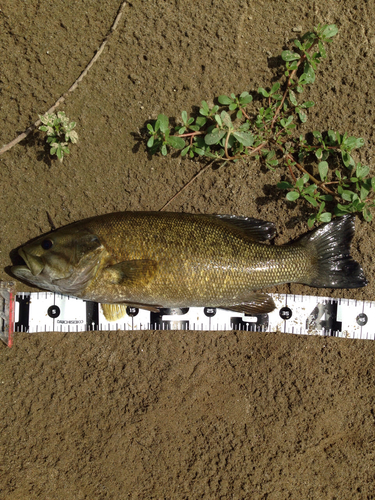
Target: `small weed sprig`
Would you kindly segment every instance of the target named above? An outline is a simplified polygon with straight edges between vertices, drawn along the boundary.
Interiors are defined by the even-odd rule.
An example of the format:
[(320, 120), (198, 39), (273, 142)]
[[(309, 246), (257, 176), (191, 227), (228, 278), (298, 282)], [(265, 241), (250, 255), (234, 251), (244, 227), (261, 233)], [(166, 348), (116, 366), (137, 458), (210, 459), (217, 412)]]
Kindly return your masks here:
[[(364, 145), (363, 139), (353, 137), (331, 130), (323, 134), (317, 130), (313, 132), (314, 142), (308, 142), (304, 135), (296, 135), (297, 122), (307, 122), (307, 110), (315, 104), (311, 101), (299, 102), (298, 96), (303, 92), (305, 86), (314, 84), (316, 67), (326, 56), (324, 43), (330, 43), (338, 31), (336, 25), (319, 25), (294, 42), (297, 51), (284, 50), (281, 55), (285, 65), (286, 84), (281, 92), (281, 82), (276, 82), (269, 91), (261, 87), (257, 91), (263, 104), (257, 111), (255, 117), (247, 109), (254, 99), (247, 91), (238, 95), (218, 96), (218, 104), (210, 108), (206, 101), (202, 101), (198, 116), (188, 117), (186, 110), (181, 113), (182, 124), (171, 130), (167, 116), (160, 114), (155, 122), (146, 126), (150, 135), (147, 144), (151, 154), (167, 155), (169, 147), (181, 150), (181, 156), (189, 155), (192, 159), (196, 155), (218, 161), (236, 161), (242, 158), (254, 157), (264, 163), (268, 169), (273, 170), (280, 164), (286, 167), (291, 180), (278, 183), (278, 188), (287, 190), (286, 199), (294, 203), (301, 197), (316, 209), (307, 221), (311, 228), (315, 222), (328, 222), (332, 216), (332, 211), (326, 211), (326, 202), (331, 203), (335, 215), (360, 212), (367, 221), (373, 219), (369, 209), (375, 205), (375, 177), (369, 178), (369, 167), (354, 162), (352, 152)], [(318, 160), (317, 173), (307, 171), (303, 163), (313, 157)], [(334, 154), (340, 159), (341, 169), (331, 170), (327, 161)]]
[(70, 153), (68, 146), (68, 142), (76, 143), (78, 140), (78, 136), (77, 132), (73, 130), (76, 126), (76, 122), (70, 122), (69, 118), (61, 111), (56, 114), (52, 113), (48, 113), (39, 117), (43, 125), (39, 126), (39, 130), (46, 132), (47, 136), (47, 141), (50, 145), (50, 154), (52, 155), (56, 154), (61, 163), (65, 155)]

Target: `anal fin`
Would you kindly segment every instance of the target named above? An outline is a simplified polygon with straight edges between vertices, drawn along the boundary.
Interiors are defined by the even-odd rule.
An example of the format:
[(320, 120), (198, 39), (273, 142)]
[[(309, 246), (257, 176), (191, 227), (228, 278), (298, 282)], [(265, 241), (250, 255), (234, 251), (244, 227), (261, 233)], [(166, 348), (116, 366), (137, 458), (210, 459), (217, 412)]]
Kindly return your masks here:
[(224, 307), (225, 309), (240, 313), (257, 315), (258, 314), (262, 314), (271, 312), (276, 308), (273, 298), (268, 294), (259, 291), (255, 291), (248, 294), (246, 301), (233, 305)]

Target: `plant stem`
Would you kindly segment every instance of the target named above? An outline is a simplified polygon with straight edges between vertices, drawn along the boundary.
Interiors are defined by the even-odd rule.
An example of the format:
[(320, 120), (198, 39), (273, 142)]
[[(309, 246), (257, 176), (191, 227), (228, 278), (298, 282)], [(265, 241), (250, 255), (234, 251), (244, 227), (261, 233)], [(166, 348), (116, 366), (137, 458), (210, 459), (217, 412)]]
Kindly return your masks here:
[[(45, 114), (54, 112), (54, 111), (60, 104), (64, 102), (67, 96), (76, 89), (78, 85), (81, 81), (86, 75), (92, 66), (97, 60), (100, 56), (111, 35), (115, 32), (121, 18), (127, 2), (125, 0), (121, 5), (118, 11), (116, 18), (109, 31), (98, 50), (94, 56), (81, 74), (73, 84), (55, 103)], [(9, 143), (3, 146), (0, 150), (0, 155), (7, 151), (27, 137), (30, 133), (38, 127), (41, 123), (39, 118), (35, 123), (28, 127), (25, 132), (22, 133)]]
[(198, 131), (194, 131), (194, 132), (182, 134), (176, 134), (175, 137), (190, 137), (200, 135), (204, 135), (205, 133), (206, 132)]
[(159, 211), (163, 211), (172, 201), (188, 187), (191, 183), (208, 169), (217, 159), (214, 159), (196, 174), (194, 175), (192, 179), (183, 186), (169, 201), (163, 205), (163, 207), (159, 209)]
[(338, 200), (340, 199), (335, 195), (335, 193), (326, 187), (324, 183), (318, 180), (306, 170), (303, 166), (296, 162), (290, 153), (287, 153), (285, 156), (286, 159), (288, 159), (293, 162), (293, 166), (294, 165), (302, 172), (308, 175), (311, 181), (312, 181), (319, 187), (328, 194), (333, 195), (337, 201)]
[[(272, 130), (282, 107), (286, 98), (289, 89), (292, 85), (292, 81), (297, 72), (298, 69), (302, 63), (303, 62), (307, 59), (306, 53), (304, 53), (299, 60), (297, 64), (297, 68), (292, 71), (288, 78), (285, 90), (280, 104), (276, 110), (273, 119), (271, 123), (271, 130)], [(314, 42), (308, 50), (308, 54), (312, 49), (316, 43), (316, 41), (314, 41)]]

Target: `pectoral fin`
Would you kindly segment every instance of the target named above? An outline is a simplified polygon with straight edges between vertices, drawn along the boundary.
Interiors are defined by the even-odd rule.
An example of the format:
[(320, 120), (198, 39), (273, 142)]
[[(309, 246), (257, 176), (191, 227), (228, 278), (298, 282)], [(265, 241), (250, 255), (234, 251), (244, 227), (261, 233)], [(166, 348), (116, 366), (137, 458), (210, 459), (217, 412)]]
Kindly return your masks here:
[(265, 293), (256, 291), (250, 293), (246, 301), (242, 303), (224, 308), (236, 312), (248, 314), (255, 314), (253, 315), (268, 313), (273, 311), (276, 307), (272, 297)]
[(157, 264), (155, 260), (144, 259), (138, 260), (124, 261), (108, 267), (104, 271), (106, 280), (111, 284), (122, 285), (139, 283), (144, 285), (150, 282), (154, 276), (157, 269)]

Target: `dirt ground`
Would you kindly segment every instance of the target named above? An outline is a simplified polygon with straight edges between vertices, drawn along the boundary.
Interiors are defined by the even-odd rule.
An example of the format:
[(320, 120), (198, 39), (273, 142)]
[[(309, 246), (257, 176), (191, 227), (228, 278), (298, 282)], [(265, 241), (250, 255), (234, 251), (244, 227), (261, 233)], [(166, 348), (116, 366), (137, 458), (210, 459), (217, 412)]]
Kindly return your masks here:
[[(243, 499), (375, 499), (375, 342), (356, 340), (238, 332), (162, 332), (144, 331), (72, 334), (16, 334), (14, 348), (0, 347), (0, 499)], [(207, 1), (138, 0), (127, 4), (121, 21), (93, 68), (60, 108), (76, 123), (79, 140), (62, 164), (46, 155), (43, 135), (38, 131), (0, 157), (1, 174), (0, 215), (0, 279), (8, 280), (9, 252), (28, 240), (51, 229), (47, 211), (57, 227), (93, 215), (122, 210), (159, 210), (204, 164), (171, 155), (150, 157), (140, 137), (147, 121), (163, 112), (172, 118), (220, 95), (270, 87), (280, 74), (278, 55), (299, 35), (319, 23), (336, 23), (340, 30), (317, 73), (317, 81), (305, 95), (316, 102), (302, 130), (337, 130), (366, 139), (356, 158), (373, 168), (375, 90), (374, 92), (375, 4), (361, 0)], [(54, 104), (79, 76), (106, 37), (121, 4), (121, 0), (60, 2), (2, 0), (0, 7), (0, 113), (1, 117), (0, 146), (11, 141)], [(288, 203), (273, 189), (281, 174), (263, 171), (255, 162), (239, 163), (207, 171), (170, 205), (172, 211), (239, 214), (275, 221), (278, 231), (276, 243), (284, 243), (306, 231), (306, 207)], [(374, 225), (357, 218), (352, 252), (364, 269), (370, 284), (362, 290), (319, 290), (297, 285), (279, 287), (277, 291), (374, 300)]]

